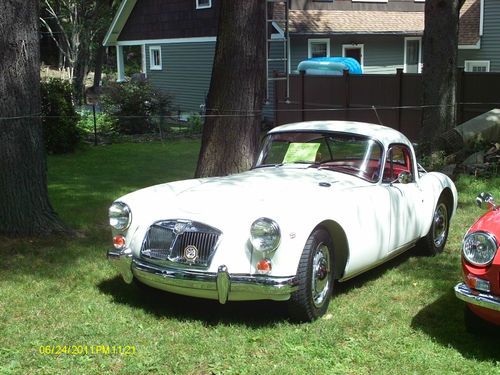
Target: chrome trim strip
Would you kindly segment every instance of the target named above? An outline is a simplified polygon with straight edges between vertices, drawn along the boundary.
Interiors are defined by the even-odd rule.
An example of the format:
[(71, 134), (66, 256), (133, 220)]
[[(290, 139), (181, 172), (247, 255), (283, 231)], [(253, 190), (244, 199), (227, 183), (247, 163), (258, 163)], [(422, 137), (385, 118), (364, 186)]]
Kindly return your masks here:
[(250, 275), (244, 274), (232, 275), (228, 272), (228, 268), (223, 265), (220, 266), (217, 273), (213, 273), (172, 268), (162, 267), (133, 258), (131, 268), (134, 276), (143, 279), (148, 280), (166, 287), (176, 287), (197, 290), (203, 290), (217, 292), (219, 302), (223, 304), (227, 301), (232, 293), (254, 293), (271, 297), (276, 296), (285, 296), (290, 294), (297, 289), (297, 283), (296, 276), (282, 277), (273, 277), (261, 275)]
[(130, 248), (123, 248), (125, 249), (118, 250), (114, 249), (108, 250), (107, 254), (107, 258), (115, 267), (120, 273), (124, 281), (129, 284), (132, 283), (133, 275), (131, 270), (132, 258), (132, 252)]
[(500, 312), (500, 298), (493, 295), (479, 292), (470, 288), (464, 283), (458, 283), (454, 288), (456, 297), (465, 302), (468, 303)]

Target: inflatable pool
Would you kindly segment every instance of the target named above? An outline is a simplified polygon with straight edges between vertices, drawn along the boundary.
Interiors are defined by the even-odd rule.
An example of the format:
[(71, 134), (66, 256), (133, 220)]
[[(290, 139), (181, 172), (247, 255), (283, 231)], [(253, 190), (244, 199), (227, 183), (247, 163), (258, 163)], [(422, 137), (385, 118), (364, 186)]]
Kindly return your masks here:
[(321, 58), (313, 58), (303, 61), (298, 64), (297, 70), (301, 71), (305, 71), (306, 74), (319, 75), (342, 75), (344, 70), (348, 70), (350, 74), (362, 74), (362, 69), (357, 60), (347, 57), (323, 57)]

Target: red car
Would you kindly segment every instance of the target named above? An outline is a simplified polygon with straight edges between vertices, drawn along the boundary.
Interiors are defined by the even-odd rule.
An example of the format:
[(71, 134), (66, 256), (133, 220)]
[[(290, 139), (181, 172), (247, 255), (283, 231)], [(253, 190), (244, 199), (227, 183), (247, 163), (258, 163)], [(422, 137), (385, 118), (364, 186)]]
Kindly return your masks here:
[(476, 202), (479, 206), (486, 205), (488, 212), (481, 217), (473, 224), (464, 237), (462, 248), (462, 266), (464, 282), (456, 285), (455, 291), (456, 296), (467, 303), (466, 316), (466, 323), (470, 326), (474, 320), (481, 322), (486, 321), (500, 327), (500, 252), (499, 248), (500, 230), (500, 206), (496, 205), (491, 194), (482, 193), (476, 198)]

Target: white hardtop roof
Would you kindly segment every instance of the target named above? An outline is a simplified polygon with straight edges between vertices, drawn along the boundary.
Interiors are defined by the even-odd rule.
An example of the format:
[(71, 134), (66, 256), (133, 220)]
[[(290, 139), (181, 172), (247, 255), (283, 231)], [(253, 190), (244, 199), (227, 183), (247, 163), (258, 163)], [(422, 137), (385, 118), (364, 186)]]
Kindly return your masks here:
[(269, 134), (280, 132), (295, 131), (323, 131), (334, 132), (351, 133), (369, 137), (379, 141), (386, 146), (393, 143), (411, 144), (407, 137), (398, 131), (394, 129), (376, 124), (350, 121), (307, 121), (305, 122), (300, 122), (287, 124), (276, 127), (269, 131)]

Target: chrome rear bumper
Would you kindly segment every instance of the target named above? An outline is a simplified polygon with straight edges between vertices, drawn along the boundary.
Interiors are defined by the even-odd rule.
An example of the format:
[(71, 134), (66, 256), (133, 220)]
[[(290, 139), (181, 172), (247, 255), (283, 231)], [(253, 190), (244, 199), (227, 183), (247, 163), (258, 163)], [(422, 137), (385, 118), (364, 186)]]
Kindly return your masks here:
[(500, 312), (500, 298), (495, 296), (477, 291), (470, 288), (464, 283), (459, 283), (454, 288), (456, 296), (460, 299), (468, 303), (482, 307)]
[(229, 300), (256, 300), (260, 299), (285, 300), (297, 289), (297, 283), (296, 276), (282, 277), (275, 277), (263, 275), (235, 274), (230, 274), (228, 268), (224, 265), (220, 265), (216, 273), (189, 270), (177, 268), (163, 267), (146, 262), (132, 256), (130, 249), (125, 249), (121, 251), (109, 250), (107, 256), (121, 274), (125, 282), (131, 283), (134, 277), (146, 284), (156, 288), (175, 293), (205, 298), (216, 299), (222, 304)]

